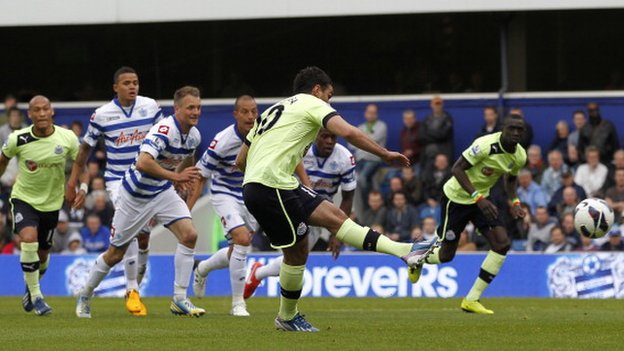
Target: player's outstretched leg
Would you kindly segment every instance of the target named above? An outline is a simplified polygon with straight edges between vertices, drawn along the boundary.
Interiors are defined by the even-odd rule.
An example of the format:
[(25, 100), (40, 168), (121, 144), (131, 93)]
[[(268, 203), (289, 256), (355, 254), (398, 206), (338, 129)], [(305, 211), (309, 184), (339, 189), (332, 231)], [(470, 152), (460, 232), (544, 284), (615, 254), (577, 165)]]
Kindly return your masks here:
[(222, 269), (228, 267), (229, 263), (228, 255), (229, 247), (226, 247), (219, 250), (210, 257), (209, 258), (198, 263), (194, 271), (193, 286), (193, 292), (196, 297), (201, 298), (205, 297), (205, 287), (207, 275), (212, 271), (218, 269)]
[(234, 244), (229, 262), (229, 267), (232, 296), (232, 308), (230, 312), (231, 315), (241, 317), (246, 317), (250, 315), (247, 310), (245, 302), (243, 297), (245, 285), (245, 271), (248, 253), (251, 251), (251, 246), (246, 246)]
[(270, 262), (266, 265), (264, 265), (260, 262), (256, 262), (251, 266), (249, 274), (245, 285), (244, 294), (244, 298), (247, 299), (252, 296), (262, 280), (270, 276), (279, 276), (281, 265), (283, 260), (283, 256), (279, 256)]
[(109, 272), (112, 266), (107, 264), (105, 258), (108, 252), (115, 252), (112, 258), (114, 263), (111, 265), (114, 265), (122, 259), (123, 255), (123, 251), (112, 246), (110, 246), (107, 252), (100, 254), (96, 259), (95, 263), (90, 270), (86, 285), (83, 288), (77, 296), (77, 303), (75, 312), (78, 318), (91, 318), (90, 300), (95, 289)]

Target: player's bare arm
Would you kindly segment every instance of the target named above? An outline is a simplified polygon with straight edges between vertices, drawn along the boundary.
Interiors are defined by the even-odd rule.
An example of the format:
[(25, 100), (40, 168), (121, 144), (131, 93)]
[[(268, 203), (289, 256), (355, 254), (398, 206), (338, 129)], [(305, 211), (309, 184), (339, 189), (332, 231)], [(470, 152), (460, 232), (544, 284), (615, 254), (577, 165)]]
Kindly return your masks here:
[(201, 196), (202, 190), (204, 187), (207, 179), (203, 177), (199, 177), (201, 178), (197, 181), (193, 182), (193, 184), (190, 192), (186, 200), (187, 205), (190, 211), (193, 208), (197, 201)]
[(236, 158), (235, 163), (238, 169), (239, 169), (243, 172), (245, 172), (247, 156), (249, 149), (249, 148), (247, 144), (243, 144)]
[(149, 175), (157, 178), (164, 179), (177, 183), (183, 183), (195, 180), (199, 180), (201, 176), (198, 168), (194, 166), (188, 167), (178, 173), (179, 172), (170, 171), (160, 166), (150, 154), (145, 152), (141, 152), (138, 157), (136, 163), (136, 169)]
[[(452, 173), (455, 177), (461, 186), (468, 194), (472, 194), (475, 192), (475, 188), (469, 179), (467, 173), (466, 175), (466, 170), (470, 169), (473, 166), (462, 156), (455, 162), (452, 168)], [(477, 205), (488, 219), (495, 219), (498, 215), (498, 210), (494, 204), (486, 198), (482, 196), (482, 198), (477, 199)]]
[(301, 184), (307, 187), (312, 188), (312, 185), (310, 180), (306, 172), (304, 167), (303, 162), (300, 162), (295, 169), (295, 173), (299, 178)]
[(363, 133), (362, 131), (345, 121), (341, 116), (338, 115), (331, 118), (327, 123), (326, 128), (335, 134), (346, 139), (351, 144), (363, 150), (376, 155), (383, 159), (388, 164), (398, 163), (402, 166), (409, 166), (410, 164), (409, 159), (401, 153), (390, 151), (379, 145)]
[(5, 171), (8, 164), (10, 160), (10, 158), (6, 157), (3, 152), (0, 152), (0, 175), (4, 174)]
[(520, 206), (520, 202), (517, 196), (517, 177), (510, 174), (506, 174), (505, 179), (504, 186), (505, 184), (505, 190), (507, 194), (509, 199), (512, 199), (511, 212), (513, 218), (523, 218), (526, 214), (522, 207)]
[(83, 141), (80, 146), (78, 154), (72, 168), (70, 176), (67, 182), (65, 193), (65, 198), (68, 203), (71, 203), (73, 208), (81, 208), (86, 197), (86, 191), (84, 188), (76, 192), (77, 183), (80, 179), (81, 184), (90, 184), (90, 177), (86, 169), (86, 162), (91, 152), (92, 147)]

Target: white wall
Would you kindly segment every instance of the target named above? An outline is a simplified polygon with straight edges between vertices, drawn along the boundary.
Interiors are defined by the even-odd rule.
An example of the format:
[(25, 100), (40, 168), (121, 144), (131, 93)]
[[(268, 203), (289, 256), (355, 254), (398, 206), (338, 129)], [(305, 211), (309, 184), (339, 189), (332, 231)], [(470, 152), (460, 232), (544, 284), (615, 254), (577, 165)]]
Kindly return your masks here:
[(624, 8), (624, 2), (620, 0), (522, 0), (503, 1), (497, 0), (443, 0), (433, 1), (411, 0), (317, 0), (313, 1), (291, 0), (183, 0), (176, 1), (165, 0), (0, 0), (0, 26), (17, 26), (126, 23), (149, 22), (175, 22), (209, 20), (337, 16), (360, 15), (422, 13), (543, 10), (568, 9)]

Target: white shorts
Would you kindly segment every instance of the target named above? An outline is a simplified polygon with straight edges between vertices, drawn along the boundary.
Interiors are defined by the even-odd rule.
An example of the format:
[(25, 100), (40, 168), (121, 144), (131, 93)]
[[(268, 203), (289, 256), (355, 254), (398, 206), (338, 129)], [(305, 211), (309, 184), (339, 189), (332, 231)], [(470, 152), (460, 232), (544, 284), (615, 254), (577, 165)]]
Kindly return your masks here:
[(176, 192), (173, 187), (171, 187), (150, 199), (141, 199), (133, 197), (122, 187), (118, 193), (118, 204), (113, 219), (111, 231), (111, 246), (120, 247), (127, 245), (132, 239), (136, 237), (149, 222), (153, 218), (167, 226), (181, 219), (191, 219), (191, 215), (186, 204), (179, 196)]
[[(118, 181), (110, 181), (106, 183), (106, 189), (110, 199), (114, 207), (114, 208), (118, 208), (117, 202), (119, 198), (122, 181), (120, 180)], [(141, 229), (140, 233), (144, 233), (148, 235), (150, 234), (152, 229), (156, 222), (151, 220)]]
[(258, 229), (258, 224), (256, 220), (247, 209), (244, 204), (238, 201), (234, 198), (230, 196), (221, 194), (213, 194), (211, 197), (211, 203), (216, 213), (219, 217), (223, 226), (226, 238), (229, 244), (233, 243), (230, 233), (233, 229), (243, 226), (246, 226), (250, 231), (254, 232)]

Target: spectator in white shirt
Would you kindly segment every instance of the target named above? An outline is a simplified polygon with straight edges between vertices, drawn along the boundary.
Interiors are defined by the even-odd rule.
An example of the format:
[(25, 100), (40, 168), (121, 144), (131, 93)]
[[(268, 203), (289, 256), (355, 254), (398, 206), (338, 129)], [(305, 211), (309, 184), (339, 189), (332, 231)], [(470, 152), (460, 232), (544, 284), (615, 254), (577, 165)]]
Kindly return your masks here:
[(598, 149), (594, 146), (589, 146), (586, 150), (586, 162), (578, 167), (575, 176), (575, 183), (576, 183), (583, 187), (588, 196), (597, 196), (605, 181), (608, 173), (608, 169), (604, 164), (600, 163), (600, 154)]

